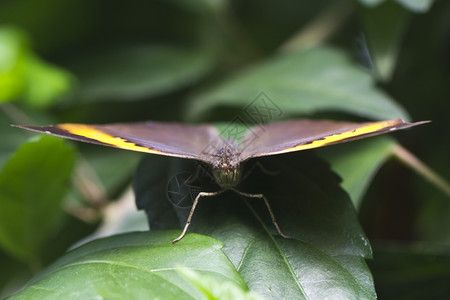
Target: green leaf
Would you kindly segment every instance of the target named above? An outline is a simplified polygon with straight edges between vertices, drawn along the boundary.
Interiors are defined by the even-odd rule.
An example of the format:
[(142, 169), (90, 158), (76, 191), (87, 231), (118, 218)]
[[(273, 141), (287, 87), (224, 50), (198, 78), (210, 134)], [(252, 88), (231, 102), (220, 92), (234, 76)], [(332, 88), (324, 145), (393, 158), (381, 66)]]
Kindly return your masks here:
[(407, 11), (397, 4), (390, 1), (388, 1), (374, 8), (363, 8), (362, 15), (364, 30), (366, 36), (370, 54), (371, 54), (376, 73), (381, 80), (388, 81), (390, 80), (396, 66), (399, 50), (406, 27), (408, 23), (410, 15)]
[(0, 27), (0, 103), (13, 100), (22, 92), (25, 84), (24, 80), (25, 76), (26, 54), (26, 38), (23, 32), (13, 28), (4, 27)]
[[(214, 108), (226, 108), (241, 109), (248, 106), (258, 106), (258, 96), (262, 91), (268, 97), (270, 102), (277, 105), (285, 118), (294, 115), (307, 115), (318, 112), (329, 111), (339, 111), (373, 119), (409, 118), (405, 110), (398, 105), (387, 95), (374, 86), (374, 81), (371, 75), (351, 62), (341, 51), (335, 49), (322, 47), (279, 56), (243, 71), (232, 78), (218, 84), (209, 90), (195, 97), (187, 104), (186, 115), (188, 120), (197, 120), (202, 118)], [(261, 104), (261, 109), (265, 112)]]
[(36, 108), (43, 108), (48, 106), (54, 101), (67, 92), (70, 88), (72, 78), (68, 72), (44, 62), (34, 55), (28, 45), (26, 36), (21, 30), (5, 27), (0, 27), (0, 102), (12, 101), (21, 98), (29, 105)]
[(31, 281), (22, 291), (10, 299), (137, 299), (201, 299), (200, 294), (185, 280), (181, 278), (177, 271), (180, 266), (194, 270), (203, 276), (205, 275), (219, 282), (225, 283), (230, 282), (246, 290), (246, 286), (230, 262), (222, 251), (222, 243), (211, 238), (193, 234), (186, 237), (182, 243), (172, 245), (171, 241), (178, 233), (171, 231), (132, 233), (97, 240), (82, 246), (70, 252), (50, 266)]
[(74, 95), (74, 99), (78, 100), (101, 101), (127, 101), (138, 100), (148, 97), (153, 97), (181, 89), (194, 83), (205, 75), (214, 66), (211, 54), (200, 49), (193, 49), (164, 45), (129, 45), (127, 46), (115, 47), (104, 52), (93, 55), (78, 62), (73, 68), (80, 81), (79, 92)]
[(245, 290), (240, 286), (231, 281), (227, 282), (220, 282), (213, 278), (201, 274), (191, 269), (181, 268), (178, 269), (178, 273), (192, 284), (204, 295), (206, 299), (216, 300), (236, 300), (240, 299), (245, 300), (263, 300), (256, 294)]
[(24, 261), (32, 261), (38, 258), (43, 247), (51, 235), (56, 232), (62, 214), (61, 201), (65, 193), (74, 162), (74, 152), (72, 148), (67, 146), (63, 140), (47, 136), (34, 139), (22, 145), (12, 157), (7, 161), (0, 174), (0, 244), (3, 249), (13, 256)]
[(360, 207), (363, 197), (373, 178), (379, 169), (392, 154), (396, 143), (394, 140), (388, 137), (377, 137), (352, 143), (348, 143), (319, 150), (320, 156), (331, 163), (332, 169), (338, 173), (343, 180), (342, 186), (349, 194), (356, 208)]
[(45, 62), (31, 54), (27, 58), (27, 63), (26, 80), (27, 84), (23, 94), (24, 102), (32, 107), (39, 108), (44, 108), (50, 106), (53, 102), (67, 93), (70, 89), (74, 80), (74, 79), (70, 73), (63, 69)]
[[(367, 239), (361, 229), (353, 206), (349, 198), (339, 186), (339, 178), (329, 170), (328, 166), (308, 152), (266, 158), (248, 162), (245, 170), (254, 170), (237, 189), (251, 193), (263, 193), (268, 199), (281, 228), (285, 233), (294, 237), (291, 241), (280, 237), (275, 231), (263, 199), (245, 199), (230, 191), (215, 197), (202, 198), (196, 208), (189, 232), (201, 233), (217, 238), (225, 243), (224, 251), (252, 291), (268, 299), (322, 299), (331, 293), (338, 298), (375, 299), (373, 283), (364, 259), (371, 257), (371, 250)], [(135, 187), (138, 206), (147, 208), (151, 228), (173, 228), (184, 224), (190, 209), (188, 204), (199, 191), (211, 191), (206, 179), (194, 182), (181, 180), (185, 174), (195, 174), (196, 164), (189, 165), (186, 160), (168, 159), (147, 155), (136, 175)], [(143, 180), (151, 172), (159, 175), (160, 184), (155, 180), (150, 183)], [(259, 162), (265, 170), (278, 175), (268, 175), (252, 164)], [(172, 221), (163, 223), (162, 218), (169, 215)], [(173, 187), (172, 182), (177, 182), (178, 186)], [(173, 220), (175, 214), (180, 221)]]

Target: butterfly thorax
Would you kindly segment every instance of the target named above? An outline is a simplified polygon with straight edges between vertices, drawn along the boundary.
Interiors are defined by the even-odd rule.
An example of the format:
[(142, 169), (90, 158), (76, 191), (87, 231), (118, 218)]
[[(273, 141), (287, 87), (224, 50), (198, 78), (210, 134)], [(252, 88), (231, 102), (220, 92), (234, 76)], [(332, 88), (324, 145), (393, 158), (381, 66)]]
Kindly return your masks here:
[(212, 172), (215, 180), (220, 187), (225, 188), (232, 188), (236, 187), (239, 183), (242, 177), (242, 167), (240, 163), (240, 157), (239, 149), (236, 145), (228, 143), (224, 143), (224, 145), (218, 150), (212, 163)]

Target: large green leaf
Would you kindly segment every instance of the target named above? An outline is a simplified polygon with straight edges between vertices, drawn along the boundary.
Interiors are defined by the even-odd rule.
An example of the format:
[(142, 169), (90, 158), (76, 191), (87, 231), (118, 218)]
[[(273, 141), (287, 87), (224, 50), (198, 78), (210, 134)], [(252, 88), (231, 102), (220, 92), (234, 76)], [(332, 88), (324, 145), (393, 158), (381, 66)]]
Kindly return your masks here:
[(74, 152), (72, 148), (67, 146), (63, 140), (46, 136), (37, 138), (21, 146), (13, 156), (7, 161), (0, 174), (0, 244), (4, 250), (13, 256), (25, 261), (35, 260), (40, 256), (40, 252), (50, 236), (55, 233), (62, 213), (61, 201), (66, 191), (68, 181), (74, 162)]
[(208, 276), (222, 283), (230, 282), (246, 289), (246, 286), (222, 250), (222, 243), (211, 238), (193, 234), (186, 237), (182, 243), (171, 245), (171, 239), (178, 233), (171, 231), (131, 233), (94, 241), (72, 251), (57, 261), (33, 279), (22, 291), (10, 299), (201, 299), (198, 291), (178, 274), (177, 269), (182, 266), (189, 269), (193, 269), (200, 274)]
[[(201, 199), (193, 217), (190, 232), (204, 233), (225, 242), (224, 251), (235, 266), (251, 290), (269, 299), (322, 299), (332, 292), (337, 298), (374, 299), (375, 295), (371, 275), (363, 259), (371, 257), (371, 250), (367, 239), (361, 229), (353, 206), (349, 198), (339, 186), (339, 178), (329, 171), (329, 167), (310, 153), (305, 152), (262, 159), (257, 161), (265, 168), (279, 175), (267, 175), (256, 166), (238, 190), (255, 193), (263, 193), (269, 200), (282, 230), (295, 238), (290, 240), (280, 237), (275, 230), (262, 199), (245, 199), (230, 192), (211, 198)], [(136, 189), (138, 206), (147, 208), (151, 228), (171, 228), (183, 225), (190, 208), (185, 202), (202, 189), (208, 190), (210, 186), (203, 179), (202, 183), (182, 181), (187, 173), (195, 171), (195, 164), (190, 166), (185, 161), (148, 156), (137, 174)], [(160, 174), (160, 184), (155, 180), (151, 183), (139, 178), (146, 178), (150, 172)], [(167, 181), (178, 182), (179, 186), (170, 185), (167, 191)], [(249, 162), (248, 169), (252, 169), (253, 162)], [(173, 173), (163, 173), (171, 169)], [(175, 220), (177, 215), (180, 221)]]
[(208, 72), (213, 65), (211, 53), (198, 49), (194, 49), (164, 45), (130, 45), (111, 48), (99, 53), (85, 57), (74, 65), (73, 69), (79, 80), (79, 90), (73, 97), (78, 101), (82, 100), (99, 101), (109, 101), (113, 100), (122, 101), (139, 100), (178, 90), (194, 83)]
[[(350, 61), (343, 52), (335, 49), (322, 47), (294, 53), (277, 56), (256, 66), (247, 69), (227, 80), (218, 84), (209, 90), (194, 97), (188, 104), (186, 108), (186, 115), (189, 120), (198, 120), (214, 108), (232, 108), (240, 110), (249, 106), (259, 107), (262, 113), (267, 113), (262, 102), (276, 105), (283, 114), (283, 117), (295, 115), (308, 115), (316, 112), (331, 111), (337, 111), (349, 113), (373, 119), (384, 119), (401, 118), (408, 119), (407, 113), (388, 96), (374, 86), (374, 80), (370, 74)], [(260, 99), (262, 91), (268, 99)]]

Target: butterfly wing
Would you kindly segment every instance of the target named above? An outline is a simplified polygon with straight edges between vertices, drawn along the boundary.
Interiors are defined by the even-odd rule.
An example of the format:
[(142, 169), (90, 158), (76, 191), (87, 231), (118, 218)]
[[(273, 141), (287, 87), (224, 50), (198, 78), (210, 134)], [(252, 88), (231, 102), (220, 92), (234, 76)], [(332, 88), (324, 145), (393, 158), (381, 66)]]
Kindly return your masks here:
[(29, 126), (13, 125), (17, 127), (51, 135), (79, 141), (135, 151), (169, 156), (201, 160), (208, 162), (208, 157), (201, 153), (212, 141), (219, 139), (219, 133), (216, 128), (210, 125), (188, 125), (172, 123), (146, 122), (138, 123), (120, 123), (101, 125), (69, 124), (71, 123), (48, 126)]
[(262, 126), (253, 128), (251, 134), (256, 136), (252, 142), (243, 151), (241, 157), (244, 160), (251, 158), (292, 152), (310, 149), (355, 140), (407, 128), (429, 122), (428, 121), (409, 123), (399, 119), (385, 121), (361, 123), (335, 121), (327, 120), (315, 120), (304, 119), (284, 122), (277, 122)]

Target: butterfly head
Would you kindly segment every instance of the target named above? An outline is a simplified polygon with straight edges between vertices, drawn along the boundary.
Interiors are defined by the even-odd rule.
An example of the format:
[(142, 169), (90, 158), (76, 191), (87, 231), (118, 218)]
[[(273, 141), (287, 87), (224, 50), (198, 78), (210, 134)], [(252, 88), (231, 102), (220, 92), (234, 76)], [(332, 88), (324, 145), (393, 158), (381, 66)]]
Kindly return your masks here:
[(239, 183), (242, 177), (242, 167), (240, 163), (239, 153), (235, 147), (223, 146), (218, 152), (212, 164), (212, 172), (215, 180), (220, 187), (225, 188), (232, 188), (236, 187)]

